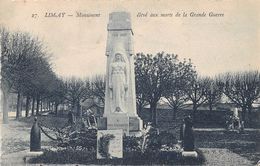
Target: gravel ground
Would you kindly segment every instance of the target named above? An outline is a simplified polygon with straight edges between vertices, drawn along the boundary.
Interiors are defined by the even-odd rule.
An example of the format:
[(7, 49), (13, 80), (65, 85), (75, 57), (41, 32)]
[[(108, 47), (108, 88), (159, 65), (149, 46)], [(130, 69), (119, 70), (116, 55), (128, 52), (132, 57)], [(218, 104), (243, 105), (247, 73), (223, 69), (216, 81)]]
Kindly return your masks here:
[(213, 148), (200, 148), (202, 151), (206, 159), (206, 161), (205, 165), (214, 166), (249, 166), (254, 165), (252, 162), (241, 156), (235, 153), (234, 153), (227, 149)]
[[(9, 154), (14, 152), (18, 152), (24, 150), (29, 149), (30, 145), (30, 135), (31, 125), (27, 123), (19, 122), (13, 119), (11, 119), (10, 121), (9, 119), (9, 124), (5, 124), (1, 126), (1, 127), (2, 147), (1, 152), (3, 155)], [(41, 136), (42, 144), (43, 145), (50, 141), (50, 139), (46, 137), (46, 136), (42, 134)]]

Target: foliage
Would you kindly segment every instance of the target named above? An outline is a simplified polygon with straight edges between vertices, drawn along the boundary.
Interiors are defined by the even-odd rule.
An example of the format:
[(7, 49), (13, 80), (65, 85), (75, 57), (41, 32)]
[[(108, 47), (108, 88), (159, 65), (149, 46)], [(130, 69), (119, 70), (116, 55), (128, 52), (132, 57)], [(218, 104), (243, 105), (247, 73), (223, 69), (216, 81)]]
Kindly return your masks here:
[(24, 95), (28, 97), (27, 104), (27, 114), (28, 116), (29, 97), (33, 98), (37, 98), (37, 113), (39, 110), (39, 100), (45, 96), (49, 96), (52, 91), (53, 86), (50, 86), (56, 83), (56, 76), (52, 70), (49, 58), (50, 55), (47, 50), (42, 41), (28, 33), (22, 32), (9, 32), (6, 28), (2, 27), (0, 28), (1, 38), (1, 68), (2, 84), (1, 85), (4, 90), (4, 94), (11, 93), (17, 93), (18, 97), (17, 102), (17, 112), (16, 117), (19, 118), (21, 109), (21, 102)]
[(55, 113), (57, 116), (58, 112), (58, 105), (62, 103), (64, 103), (65, 100), (66, 90), (64, 82), (60, 79), (57, 78), (53, 84), (51, 84), (49, 100), (55, 103)]
[(123, 145), (124, 151), (141, 151), (141, 145), (142, 139), (141, 137), (129, 136), (124, 136), (123, 141)]
[(106, 86), (105, 80), (105, 76), (103, 75), (96, 75), (91, 81), (91, 88), (90, 86), (91, 95), (93, 98), (97, 98), (101, 100), (103, 104), (104, 102), (105, 104), (105, 84)]
[(56, 151), (49, 150), (45, 150), (43, 155), (40, 156), (35, 158), (33, 158), (28, 162), (35, 163), (44, 163), (61, 164), (83, 163), (86, 163), (95, 160), (96, 156), (96, 154), (95, 150), (80, 150), (71, 148), (68, 148), (64, 149), (59, 149)]
[(135, 69), (137, 97), (137, 105), (141, 108), (147, 103), (145, 102), (149, 103), (152, 114), (152, 120), (154, 125), (156, 125), (156, 109), (157, 103), (173, 85), (173, 84), (178, 82), (176, 81), (183, 78), (184, 80), (191, 75), (193, 75), (194, 71), (192, 68), (191, 62), (185, 62), (187, 61), (182, 62), (178, 60), (178, 56), (173, 54), (166, 54), (162, 52), (155, 55), (147, 54), (140, 53), (135, 56)]
[(177, 144), (177, 140), (175, 136), (173, 134), (166, 131), (164, 131), (160, 133), (159, 136), (160, 143), (163, 145), (172, 146), (176, 144)]
[(96, 149), (96, 143), (97, 131), (93, 129), (88, 130), (75, 132), (74, 132), (70, 134), (67, 142), (62, 142), (64, 143), (59, 144), (59, 146), (66, 147), (71, 147), (75, 149)]
[(175, 71), (175, 74), (172, 75), (172, 82), (171, 80), (170, 85), (167, 90), (168, 91), (164, 91), (164, 96), (167, 100), (168, 105), (173, 109), (174, 113), (174, 118), (176, 118), (176, 111), (181, 108), (183, 108), (185, 103), (189, 100), (187, 93), (186, 95), (186, 91), (188, 88), (190, 83), (194, 78), (196, 76), (196, 72), (194, 69), (190, 59), (188, 62), (184, 59), (183, 63), (182, 61), (178, 62), (177, 67), (178, 65), (178, 71)]
[(109, 150), (109, 146), (110, 140), (114, 139), (115, 137), (114, 135), (110, 134), (105, 134), (101, 136), (98, 141), (98, 151), (101, 156), (105, 158), (110, 158)]
[(41, 121), (39, 124), (44, 134), (50, 138), (55, 141), (58, 147), (66, 148), (81, 149), (87, 149), (91, 150), (92, 149), (96, 149), (97, 135), (97, 129), (93, 128), (86, 128), (83, 121), (79, 120), (74, 124), (69, 126), (66, 122), (65, 126), (55, 127), (56, 126), (51, 126)]
[[(86, 130), (90, 134), (82, 136), (85, 140), (93, 135), (93, 145), (95, 144), (94, 148), (82, 148), (83, 145), (92, 143), (87, 142), (83, 143), (83, 142), (76, 141), (77, 146), (71, 145), (74, 143), (69, 143), (68, 146), (63, 147), (59, 146), (56, 150), (45, 150), (43, 155), (32, 159), (28, 162), (35, 163), (68, 164), (96, 164), (94, 165), (109, 164), (115, 165), (136, 164), (182, 164), (183, 160), (180, 155), (180, 150), (177, 148), (175, 143), (177, 142), (175, 138), (171, 133), (163, 132), (158, 135), (151, 138), (154, 139), (149, 146), (148, 145), (149, 149), (143, 153), (141, 150), (142, 137), (126, 136), (123, 137), (123, 159), (107, 159), (97, 160), (96, 157), (97, 152), (96, 149), (97, 140), (96, 135), (96, 131), (90, 132)], [(195, 160), (189, 162), (185, 162), (187, 164), (200, 164), (205, 161), (201, 159), (203, 155), (199, 154), (199, 158)], [(156, 143), (160, 144), (157, 149), (154, 149)], [(166, 151), (165, 147), (173, 147), (167, 150)], [(110, 135), (106, 140), (111, 139)], [(161, 148), (164, 143), (164, 149)], [(75, 136), (79, 138), (79, 134)]]
[(198, 158), (183, 159), (180, 154), (174, 151), (160, 151), (143, 153), (136, 151), (124, 151), (124, 157), (121, 159), (108, 159), (96, 160), (96, 150), (87, 150), (81, 151), (83, 150), (67, 149), (60, 149), (62, 150), (53, 151), (49, 150), (45, 150), (43, 155), (30, 159), (29, 163), (38, 163), (61, 164), (83, 164), (106, 165), (147, 165), (156, 164), (163, 165), (161, 164), (172, 165), (180, 164), (189, 165), (199, 165), (205, 163), (205, 158), (200, 150), (196, 150), (198, 153)]
[(78, 79), (78, 78), (73, 77), (64, 80), (65, 90), (66, 91), (65, 96), (66, 101), (72, 105), (72, 110), (77, 113), (78, 116), (82, 116), (82, 113), (80, 109), (80, 102), (89, 96), (90, 94), (89, 90), (90, 82), (89, 80), (83, 81), (82, 79)]

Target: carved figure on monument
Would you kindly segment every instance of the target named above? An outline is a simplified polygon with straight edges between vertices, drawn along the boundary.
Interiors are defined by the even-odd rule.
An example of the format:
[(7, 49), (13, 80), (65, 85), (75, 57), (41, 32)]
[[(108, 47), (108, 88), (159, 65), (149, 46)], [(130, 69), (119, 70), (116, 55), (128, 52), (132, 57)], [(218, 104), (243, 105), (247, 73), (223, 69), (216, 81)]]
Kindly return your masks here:
[(106, 129), (111, 130), (122, 129), (125, 135), (140, 135), (141, 133), (142, 120), (138, 117), (136, 109), (136, 99), (135, 80), (134, 63), (133, 36), (134, 34), (132, 30), (130, 13), (126, 12), (113, 12), (109, 14), (109, 21), (107, 27), (108, 34), (107, 38), (106, 57), (107, 55), (106, 78), (105, 99), (104, 112), (103, 117), (99, 119), (97, 124), (99, 129)]
[(110, 67), (109, 80), (109, 88), (111, 92), (110, 95), (111, 101), (112, 99), (111, 109), (113, 112), (117, 112), (120, 113), (125, 112), (125, 106), (127, 97), (128, 85), (128, 69), (126, 61), (121, 53), (116, 53)]

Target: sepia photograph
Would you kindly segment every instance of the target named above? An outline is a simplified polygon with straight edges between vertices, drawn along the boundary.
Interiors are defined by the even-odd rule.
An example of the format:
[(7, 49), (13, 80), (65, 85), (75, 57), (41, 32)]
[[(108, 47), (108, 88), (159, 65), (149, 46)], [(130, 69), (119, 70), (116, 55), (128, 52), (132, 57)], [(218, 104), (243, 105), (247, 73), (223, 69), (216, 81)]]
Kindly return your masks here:
[(256, 0), (182, 0), (96, 0), (0, 0), (0, 55), (1, 59), (0, 136), (0, 166), (37, 166), (60, 165), (72, 166), (95, 165), (187, 165), (224, 166), (260, 166), (260, 17), (260, 1)]

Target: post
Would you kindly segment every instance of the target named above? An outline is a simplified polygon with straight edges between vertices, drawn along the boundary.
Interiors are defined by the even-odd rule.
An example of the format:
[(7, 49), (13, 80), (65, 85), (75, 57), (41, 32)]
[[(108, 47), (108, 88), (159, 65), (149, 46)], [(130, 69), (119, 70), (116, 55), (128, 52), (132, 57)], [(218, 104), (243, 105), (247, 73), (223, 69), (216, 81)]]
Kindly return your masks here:
[(198, 153), (195, 151), (194, 140), (194, 136), (192, 126), (193, 125), (192, 122), (192, 118), (189, 116), (184, 119), (184, 126), (185, 124), (183, 131), (183, 147), (184, 151), (182, 153), (182, 157), (191, 157), (196, 158), (198, 157)]
[(41, 133), (39, 125), (38, 127), (37, 117), (35, 117), (33, 127), (32, 125), (30, 136), (30, 151), (35, 151), (33, 152), (41, 151)]

